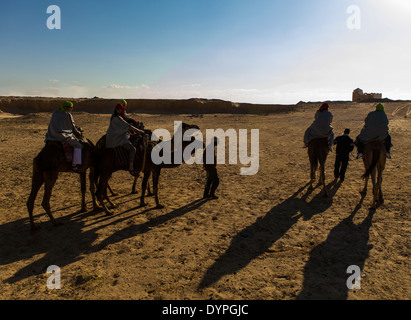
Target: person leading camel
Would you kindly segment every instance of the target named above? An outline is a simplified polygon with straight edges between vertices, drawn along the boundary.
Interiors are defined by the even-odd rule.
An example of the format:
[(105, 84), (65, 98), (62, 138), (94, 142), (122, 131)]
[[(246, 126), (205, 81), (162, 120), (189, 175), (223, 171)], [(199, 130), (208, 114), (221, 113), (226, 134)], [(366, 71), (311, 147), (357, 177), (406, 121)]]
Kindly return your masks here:
[(130, 129), (138, 133), (144, 134), (144, 131), (137, 128), (133, 125), (137, 123), (134, 119), (130, 118), (126, 113), (125, 106), (121, 104), (117, 104), (115, 109), (111, 118), (109, 127), (106, 133), (106, 148), (114, 148), (120, 146), (125, 148), (129, 153), (129, 171), (131, 175), (136, 176), (136, 173), (134, 169), (134, 160), (136, 153), (136, 147), (131, 143), (130, 139), (130, 135), (129, 131)]
[[(214, 194), (219, 184), (219, 179), (217, 170), (216, 166), (217, 158), (216, 160), (215, 148), (218, 144), (218, 138), (214, 137), (214, 138), (207, 146), (204, 150), (203, 159), (203, 166), (206, 173), (206, 180), (204, 192), (203, 197), (204, 198), (218, 199), (218, 197)], [(212, 162), (210, 156), (206, 157), (208, 152), (212, 157)], [(208, 159), (210, 161), (207, 161), (207, 157)]]
[(72, 162), (72, 167), (73, 171), (78, 172), (78, 168), (82, 163), (82, 153), (83, 145), (79, 140), (81, 136), (81, 129), (75, 126), (73, 117), (71, 113), (73, 108), (73, 103), (70, 101), (65, 101), (58, 110), (54, 111), (51, 118), (45, 138), (45, 142), (50, 141), (55, 141), (66, 142), (74, 148)]
[(304, 148), (308, 147), (308, 143), (313, 139), (318, 138), (328, 138), (328, 145), (331, 152), (334, 139), (334, 135), (333, 128), (331, 125), (333, 119), (333, 115), (329, 110), (330, 107), (328, 103), (323, 103), (315, 115), (315, 119), (309, 128), (305, 131), (304, 140)]
[(335, 179), (340, 178), (341, 183), (345, 179), (345, 175), (348, 165), (350, 152), (354, 150), (354, 142), (349, 135), (350, 133), (350, 129), (345, 129), (344, 134), (338, 137), (333, 142), (337, 145), (336, 150), (336, 158), (334, 166), (334, 175)]
[(357, 147), (357, 155), (356, 159), (362, 158), (363, 154), (362, 150), (365, 144), (374, 141), (385, 141), (386, 153), (387, 158), (391, 159), (390, 150), (392, 146), (391, 141), (391, 137), (389, 133), (389, 121), (382, 103), (378, 103), (375, 110), (369, 113), (365, 119), (365, 123), (360, 133), (356, 138), (355, 144)]

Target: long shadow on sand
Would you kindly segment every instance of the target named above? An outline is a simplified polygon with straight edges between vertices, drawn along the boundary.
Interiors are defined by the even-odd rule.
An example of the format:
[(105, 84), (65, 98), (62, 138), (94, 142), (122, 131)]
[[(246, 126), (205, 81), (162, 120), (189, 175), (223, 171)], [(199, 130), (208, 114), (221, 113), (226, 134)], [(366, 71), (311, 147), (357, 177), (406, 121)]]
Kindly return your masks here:
[(254, 259), (263, 254), (278, 240), (301, 218), (305, 220), (309, 220), (315, 215), (323, 212), (332, 205), (333, 197), (342, 183), (334, 181), (327, 185), (329, 192), (329, 197), (325, 198), (322, 192), (315, 195), (311, 201), (307, 203), (306, 200), (313, 190), (308, 189), (304, 195), (299, 196), (308, 185), (307, 184), (300, 188), (290, 197), (267, 212), (265, 216), (259, 219), (253, 224), (240, 231), (233, 239), (229, 247), (214, 263), (207, 271), (199, 285), (199, 289), (203, 289), (211, 285), (216, 282), (225, 275), (232, 274), (248, 265)]
[[(34, 232), (29, 232), (29, 226), (28, 219), (20, 219), (0, 226), (0, 237), (2, 245), (0, 247), (0, 265), (5, 265), (17, 262), (25, 264), (25, 266), (19, 270), (11, 277), (3, 281), (9, 283), (13, 283), (32, 276), (45, 273), (48, 266), (55, 265), (62, 267), (81, 259), (81, 255), (89, 250), (90, 245), (97, 239), (98, 235), (93, 231), (83, 232), (84, 222), (79, 218), (80, 212), (76, 212), (64, 216), (58, 219), (65, 224), (54, 228), (48, 220), (47, 223), (41, 223), (42, 228)], [(26, 264), (24, 260), (35, 258), (38, 255), (44, 255), (32, 263)]]
[(369, 256), (369, 252), (373, 245), (368, 245), (369, 235), (369, 231), (372, 224), (372, 218), (375, 211), (370, 210), (368, 216), (358, 225), (354, 224), (353, 219), (355, 215), (361, 207), (364, 197), (362, 197), (359, 203), (351, 214), (339, 224), (331, 230), (326, 240), (311, 251), (309, 259), (304, 269), (304, 277), (303, 288), (297, 298), (301, 300), (306, 300), (310, 299), (323, 300), (329, 299), (334, 300), (346, 300), (348, 294), (347, 279), (352, 274), (347, 274), (347, 268), (352, 265), (357, 265), (362, 271), (364, 266), (365, 261)]
[(159, 216), (152, 219), (142, 224), (128, 226), (128, 227), (118, 231), (113, 234), (94, 247), (93, 250), (98, 251), (111, 244), (116, 243), (149, 231), (152, 228), (162, 224), (168, 221), (181, 216), (199, 208), (201, 206), (209, 200), (207, 199), (197, 199), (188, 204), (184, 206), (169, 212), (164, 215)]
[[(152, 219), (142, 224), (130, 226), (113, 234), (97, 245), (92, 245), (98, 238), (97, 231), (110, 225), (123, 222), (136, 215), (140, 215), (154, 209), (150, 208), (140, 212), (137, 207), (109, 217), (96, 213), (96, 221), (91, 224), (86, 223), (85, 216), (93, 213), (81, 214), (77, 212), (59, 218), (64, 224), (58, 227), (54, 227), (47, 221), (41, 229), (33, 233), (29, 231), (28, 218), (14, 221), (0, 226), (0, 265), (5, 265), (30, 259), (38, 255), (43, 255), (42, 257), (20, 269), (10, 278), (1, 280), (7, 283), (14, 283), (35, 275), (44, 274), (50, 265), (56, 265), (61, 268), (84, 258), (84, 256), (98, 251), (108, 245), (136, 235), (148, 232), (151, 228), (183, 215), (198, 208), (208, 200), (198, 199), (184, 206)], [(122, 216), (125, 212), (136, 211), (132, 216)], [(96, 224), (94, 228), (88, 229), (92, 224)]]

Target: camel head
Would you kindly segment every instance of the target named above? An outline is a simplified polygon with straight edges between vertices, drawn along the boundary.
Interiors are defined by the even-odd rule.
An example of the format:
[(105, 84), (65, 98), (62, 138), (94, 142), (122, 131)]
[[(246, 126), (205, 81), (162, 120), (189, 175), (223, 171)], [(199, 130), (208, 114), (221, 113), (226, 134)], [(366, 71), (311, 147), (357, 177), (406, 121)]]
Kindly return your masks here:
[(199, 130), (200, 128), (196, 125), (191, 125), (183, 122), (182, 124), (182, 128), (183, 132), (184, 132), (190, 129), (195, 129)]

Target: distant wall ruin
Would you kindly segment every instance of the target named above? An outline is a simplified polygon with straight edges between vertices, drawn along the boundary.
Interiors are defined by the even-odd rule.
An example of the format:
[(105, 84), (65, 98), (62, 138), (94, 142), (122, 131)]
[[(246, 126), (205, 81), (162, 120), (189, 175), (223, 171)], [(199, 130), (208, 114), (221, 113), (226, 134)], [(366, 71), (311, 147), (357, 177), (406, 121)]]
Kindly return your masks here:
[(362, 102), (369, 101), (382, 100), (382, 94), (380, 93), (364, 93), (362, 89), (358, 88), (353, 91), (353, 95), (352, 100), (354, 102)]

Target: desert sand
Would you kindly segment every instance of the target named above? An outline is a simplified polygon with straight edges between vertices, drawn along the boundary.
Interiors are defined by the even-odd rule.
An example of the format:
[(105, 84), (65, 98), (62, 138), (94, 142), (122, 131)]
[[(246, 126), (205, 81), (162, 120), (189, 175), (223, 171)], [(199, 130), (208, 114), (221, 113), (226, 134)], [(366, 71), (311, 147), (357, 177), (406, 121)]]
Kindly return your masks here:
[[(240, 176), (241, 163), (218, 165), (220, 180), (217, 200), (202, 200), (205, 173), (201, 166), (184, 164), (177, 168), (162, 170), (159, 195), (165, 209), (155, 209), (154, 199), (149, 197), (147, 207), (139, 208), (139, 194), (130, 194), (133, 178), (128, 172), (117, 171), (109, 182), (119, 195), (112, 198), (117, 205), (113, 216), (92, 212), (91, 197), (87, 192), (89, 211), (80, 214), (80, 187), (78, 174), (61, 173), (53, 191), (51, 205), (55, 218), (65, 224), (54, 228), (41, 206), (43, 187), (36, 198), (35, 219), (42, 229), (30, 232), (26, 204), (31, 185), (32, 160), (42, 148), (51, 112), (58, 107), (59, 101), (51, 99), (44, 104), (49, 108), (20, 112), (27, 106), (0, 105), (0, 167), (0, 300), (62, 299), (203, 300), (292, 300), (296, 299), (401, 300), (410, 299), (410, 185), (411, 149), (410, 102), (385, 102), (393, 142), (392, 159), (387, 161), (383, 183), (385, 203), (374, 211), (370, 210), (372, 195), (361, 198), (363, 163), (352, 154), (345, 182), (334, 181), (333, 172), (335, 152), (329, 154), (326, 165), (326, 183), (331, 195), (326, 199), (318, 186), (313, 191), (308, 191), (309, 169), (307, 150), (302, 148), (304, 131), (312, 122), (319, 103), (303, 104), (270, 112), (239, 114), (209, 111), (177, 114), (136, 112), (131, 109), (131, 116), (151, 129), (164, 128), (172, 132), (174, 120), (198, 125), (203, 132), (208, 128), (260, 129), (259, 173), (252, 176)], [(341, 135), (345, 128), (350, 128), (352, 139), (359, 133), (367, 113), (373, 110), (375, 103), (330, 102), (334, 118), (333, 125), (336, 136)], [(86, 137), (95, 142), (107, 131), (110, 113), (75, 108), (73, 114), (76, 124), (84, 129)], [(61, 289), (50, 290), (47, 286), (47, 267), (57, 265), (61, 271)], [(346, 283), (350, 264), (361, 268), (361, 289), (348, 290)]]

